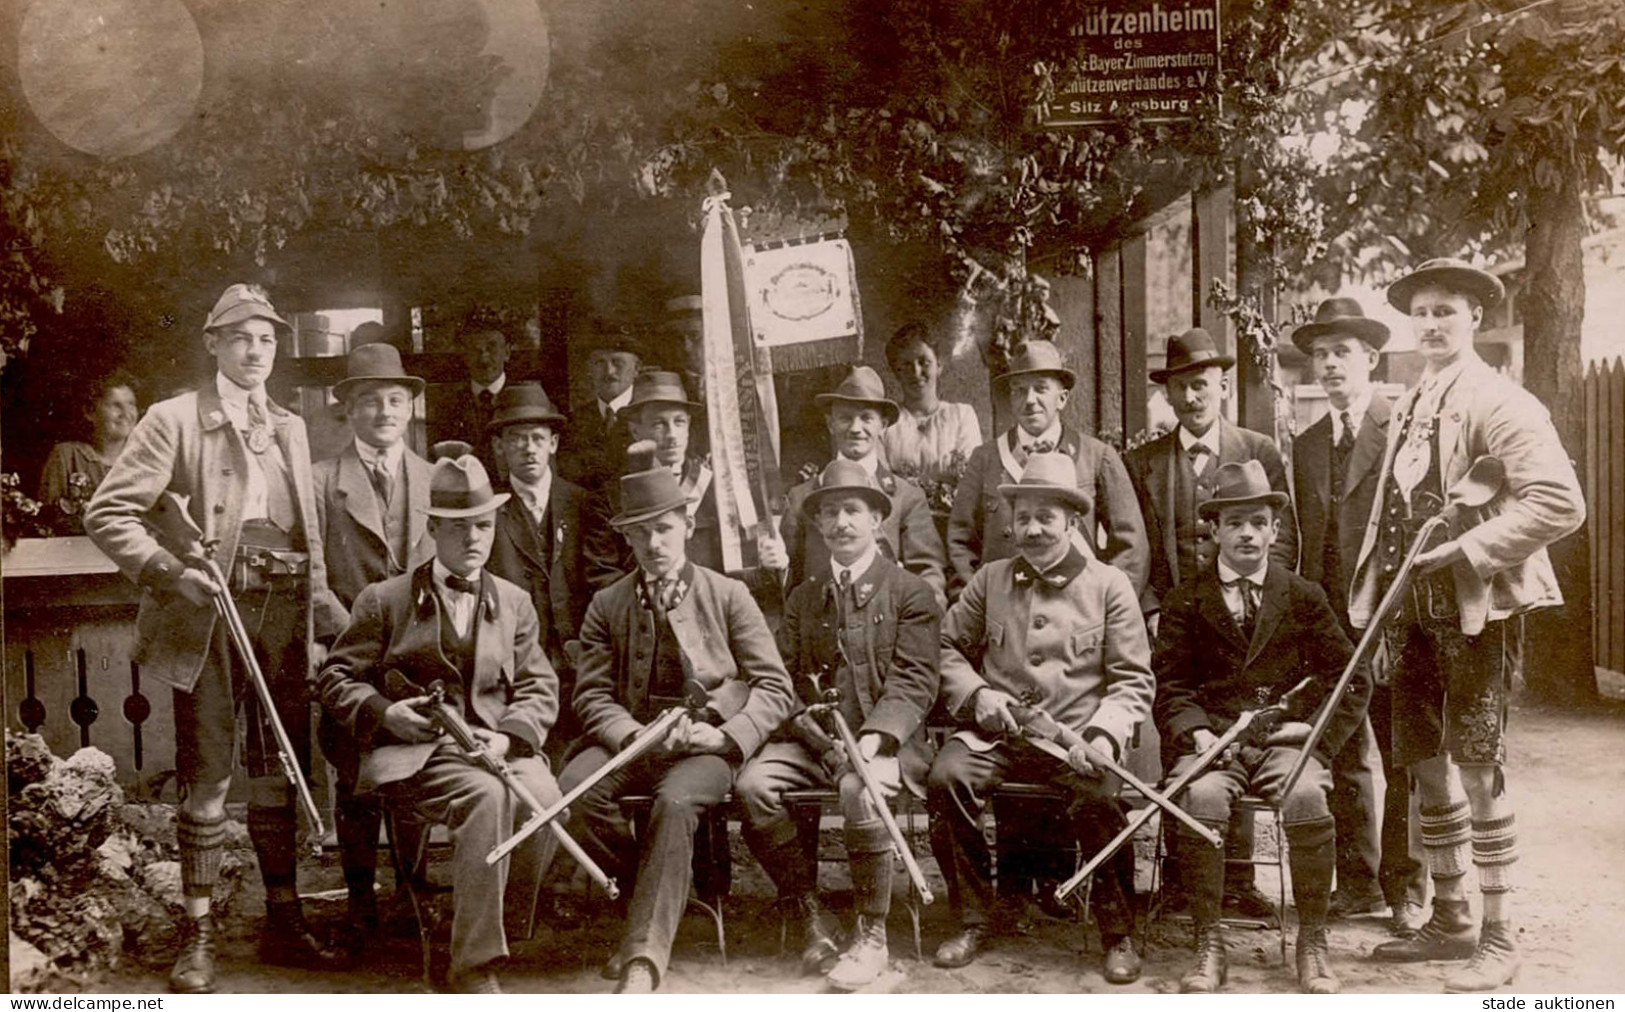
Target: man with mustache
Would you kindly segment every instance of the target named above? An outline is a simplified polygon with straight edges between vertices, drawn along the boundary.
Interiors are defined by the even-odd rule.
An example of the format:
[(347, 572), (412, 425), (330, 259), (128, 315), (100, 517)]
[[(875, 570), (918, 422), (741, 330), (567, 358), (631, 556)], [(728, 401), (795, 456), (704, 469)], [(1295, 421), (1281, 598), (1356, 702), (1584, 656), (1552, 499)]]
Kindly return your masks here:
[[(347, 377), (333, 388), (344, 407), (354, 440), (337, 455), (313, 467), (316, 505), (327, 564), (329, 586), (348, 609), (367, 585), (405, 572), (432, 557), (435, 546), (426, 529), (430, 471), (428, 463), (405, 445), (415, 398), (425, 388), (423, 379), (405, 374), (397, 348), (384, 342), (356, 346), (347, 359)], [(374, 882), (381, 813), (376, 798), (355, 794), (359, 748), (324, 709), (318, 731), (323, 754), (337, 771), (334, 816), (349, 900), (352, 948), (358, 948), (379, 926)]]
[[(688, 510), (690, 496), (669, 467), (655, 461), (655, 445), (640, 441), (628, 449), (629, 473), (620, 479), (619, 511), (609, 523), (629, 541), (638, 568), (595, 595), (581, 624), (574, 705), (585, 731), (583, 745), (559, 777), (566, 793), (608, 762), (667, 707), (683, 703), (685, 682), (695, 680), (709, 697), (702, 715), (683, 717), (662, 744), (596, 783), (573, 808), (571, 832), (605, 868), (637, 869), (621, 881), (634, 881), (622, 943), (610, 963), (621, 993), (652, 993), (666, 975), (672, 942), (691, 888), (694, 834), (701, 818), (730, 791), (735, 773), (791, 713), (794, 691), (762, 614), (744, 584), (692, 562), (686, 544), (695, 524)], [(654, 795), (646, 833), (638, 840), (617, 799), (628, 792)]]
[(599, 323), (587, 366), (594, 397), (574, 409), (573, 440), (560, 462), (559, 470), (562, 475), (592, 493), (613, 496), (623, 467), (626, 447), (637, 437), (633, 434), (631, 404), (634, 384), (643, 362), (644, 353), (642, 343), (630, 326), (620, 322), (603, 321)]
[[(881, 433), (898, 418), (898, 406), (885, 396), (882, 380), (871, 367), (859, 365), (832, 392), (816, 395), (815, 402), (823, 408), (837, 456), (860, 465), (892, 503), (891, 513), (883, 521), (880, 537), (884, 550), (907, 570), (927, 581), (940, 605), (946, 605), (945, 553), (923, 492), (916, 483), (893, 474), (880, 457)], [(816, 485), (814, 478), (790, 489), (782, 525), (782, 540), (788, 554), (787, 562), (789, 586), (795, 587), (828, 563), (828, 549), (815, 529), (803, 523), (803, 504)], [(784, 569), (764, 561), (769, 568)]]
[[(1008, 499), (1019, 554), (979, 568), (943, 620), (941, 634), (942, 699), (947, 710), (962, 726), (937, 754), (927, 780), (933, 850), (948, 886), (950, 905), (960, 930), (934, 954), (937, 966), (962, 967), (973, 961), (992, 936), (996, 900), (980, 816), (989, 796), (1005, 779), (1051, 784), (1068, 796), (1067, 823), (1083, 853), (1094, 854), (1126, 825), (1115, 776), (1098, 769), (1080, 746), (1064, 765), (1023, 738), (1011, 708), (1026, 697), (1103, 752), (1122, 760), (1135, 726), (1149, 714), (1155, 689), (1146, 631), (1133, 585), (1125, 573), (1094, 558), (1072, 541), (1073, 529), (1090, 511), (1089, 494), (1078, 487), (1076, 460), (1062, 453), (1032, 453), (1019, 480), (998, 486)], [(1104, 977), (1110, 983), (1130, 983), (1140, 975), (1141, 959), (1135, 938), (1133, 849), (1124, 847), (1095, 876), (1090, 895), (1105, 954)]]
[[(205, 569), (176, 557), (143, 523), (166, 490), (184, 496), (191, 522), (217, 542), (217, 559), (224, 570), (299, 763), (308, 770), (310, 738), (307, 650), (318, 651), (346, 625), (346, 610), (329, 588), (304, 423), (268, 397), (265, 389), (280, 343), (292, 330), (257, 285), (233, 284), (218, 298), (202, 329), (216, 371), (200, 389), (158, 402), (142, 419), (86, 509), (85, 531), (125, 575), (144, 589), (133, 656), (144, 679), (173, 690), (178, 803), (176, 814), (184, 915), (181, 948), (168, 983), (178, 993), (212, 993), (216, 980), (214, 924), (210, 905), (228, 838), (226, 806), (237, 750), (237, 711), (247, 710), (244, 762), (249, 779), (247, 822), (267, 894), (260, 958), (272, 962), (322, 969), (341, 965), (343, 956), (317, 939), (303, 917), (297, 887), (295, 790), (283, 776), (255, 694), (213, 603), (221, 589)], [(306, 644), (307, 628), (313, 629), (317, 643)]]

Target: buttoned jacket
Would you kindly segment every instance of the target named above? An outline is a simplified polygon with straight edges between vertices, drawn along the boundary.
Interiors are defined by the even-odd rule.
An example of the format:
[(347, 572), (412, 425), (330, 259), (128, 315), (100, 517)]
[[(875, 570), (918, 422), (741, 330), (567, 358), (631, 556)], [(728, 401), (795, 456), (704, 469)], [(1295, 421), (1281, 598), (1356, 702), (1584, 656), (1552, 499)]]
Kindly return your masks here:
[[(875, 478), (880, 489), (891, 498), (892, 510), (883, 522), (880, 534), (885, 550), (907, 570), (922, 578), (932, 590), (940, 606), (946, 604), (945, 552), (923, 491), (912, 481), (894, 474), (882, 463), (877, 466)], [(789, 586), (794, 587), (829, 565), (829, 553), (817, 528), (802, 512), (804, 502), (815, 486), (817, 479), (810, 479), (793, 487), (788, 494), (781, 530), (789, 558)]]
[[(1018, 568), (1019, 556), (995, 561), (978, 570), (943, 619), (941, 638), (942, 694), (950, 713), (969, 723), (969, 702), (978, 688), (989, 687), (1019, 698), (1029, 697), (1059, 722), (1082, 734), (1103, 733), (1122, 756), (1136, 725), (1149, 715), (1155, 688), (1146, 629), (1129, 577), (1074, 548), (1067, 561), (1036, 578)], [(1058, 569), (1077, 571), (1058, 587)]]
[[(1179, 456), (1186, 452), (1179, 444), (1179, 427), (1126, 453), (1125, 464), (1139, 500), (1151, 547), (1149, 576), (1141, 599), (1146, 613), (1156, 610), (1159, 602), (1179, 580), (1177, 502)], [(1268, 436), (1235, 426), (1222, 417), (1218, 420), (1220, 449), (1217, 461), (1208, 461), (1206, 469), (1256, 459), (1262, 464), (1272, 490), (1290, 494), (1286, 471), (1276, 444)], [(1280, 513), (1280, 533), (1270, 552), (1271, 561), (1292, 570), (1297, 567), (1298, 545), (1295, 514), (1290, 505)]]
[[(1382, 396), (1374, 393), (1351, 447), (1341, 486), (1332, 488), (1332, 423), (1330, 415), (1324, 416), (1299, 435), (1293, 445), (1293, 486), (1301, 539), (1299, 574), (1326, 587), (1338, 581), (1346, 594), (1352, 580), (1359, 549), (1378, 488), (1382, 455), (1386, 441), (1390, 406)], [(1330, 517), (1335, 510), (1337, 521), (1339, 573), (1323, 573), (1325, 543)]]
[(408, 448), (403, 453), (404, 486), (392, 494), (407, 496), (408, 522), (405, 542), (408, 547), (407, 558), (396, 560), (398, 568), (392, 571), (384, 517), (367, 468), (352, 441), (336, 456), (313, 465), (316, 504), (328, 572), (329, 585), (348, 608), (366, 585), (411, 569), (433, 557), (435, 548), (426, 526), (430, 469), (428, 463)]
[(487, 569), (527, 590), (539, 613), (545, 610), (559, 646), (575, 638), (593, 592), (608, 586), (622, 575), (619, 538), (609, 527), (601, 503), (580, 487), (555, 474), (552, 478), (545, 517), (551, 529), (551, 549), (544, 549), (542, 535), (517, 492), (498, 511), (495, 537)]
[[(1532, 395), (1473, 355), (1441, 398), (1437, 420), (1437, 443), (1443, 490), (1456, 484), (1479, 456), (1497, 456), (1506, 470), (1502, 490), (1484, 507), (1468, 513), (1453, 534), (1466, 558), (1452, 567), (1462, 633), (1477, 636), (1488, 621), (1500, 620), (1538, 608), (1559, 605), (1564, 601), (1545, 546), (1577, 530), (1585, 521), (1585, 503), (1575, 471), (1544, 406)], [(1400, 400), (1390, 426), (1382, 463), (1380, 484), (1360, 547), (1350, 604), (1350, 618), (1359, 629), (1367, 626), (1378, 601), (1377, 587), (1385, 562), (1376, 555), (1380, 524), (1396, 522), (1387, 515), (1386, 488), (1407, 414), (1417, 398), (1415, 389)]]
[[(1273, 703), (1307, 677), (1313, 680), (1303, 699), (1304, 712), (1288, 715), (1294, 720), (1309, 721), (1343, 672), (1353, 648), (1321, 587), (1270, 561), (1250, 638), (1245, 634), (1226, 605), (1215, 563), (1174, 589), (1163, 601), (1153, 662), (1159, 689), (1155, 705), (1156, 723), (1162, 738), (1165, 769), (1190, 746), (1188, 735), (1200, 728), (1222, 734), (1243, 712)], [(1326, 767), (1364, 718), (1371, 690), (1368, 668), (1361, 667), (1344, 693), (1314, 753)]]
[[(190, 692), (200, 675), (216, 619), (213, 606), (196, 606), (173, 589), (185, 565), (156, 539), (142, 521), (166, 490), (185, 498), (187, 511), (206, 539), (218, 539), (214, 557), (228, 569), (237, 549), (246, 492), (249, 449), (226, 414), (212, 378), (199, 391), (186, 393), (153, 405), (134, 428), (121, 455), (91, 498), (85, 513), (85, 531), (127, 577), (146, 589), (138, 614), (134, 658), (145, 678)], [(329, 588), (304, 423), (285, 408), (268, 400), (267, 415), (295, 486), (293, 502), (308, 550), (308, 625), (318, 639), (330, 639), (343, 629), (347, 616), (343, 606)]]
[[(744, 583), (688, 562), (690, 586), (680, 602), (668, 612), (668, 621), (686, 673), (703, 687), (721, 728), (747, 760), (792, 711), (795, 695), (774, 639)], [(642, 604), (639, 588), (642, 573), (634, 571), (593, 596), (582, 623), (576, 656), (575, 710), (588, 736), (614, 752), (644, 725), (633, 714), (644, 711), (649, 700), (656, 650), (655, 615)]]
[(400, 691), (387, 676), (393, 671), (404, 675), (410, 691), (427, 690), (436, 679), (445, 683), (448, 698), (470, 724), (515, 736), (539, 754), (558, 715), (558, 680), (538, 640), (538, 620), (527, 593), (508, 581), (482, 570), (474, 618), (474, 670), (458, 671), (442, 650), (442, 623), (449, 620), (433, 584), (433, 561), (364, 589), (356, 601), (351, 622), (339, 638), (313, 683), (314, 696), (363, 749), (357, 785), (361, 792), (415, 775), (439, 743), (402, 743), (381, 724), (386, 710)]
[[(1076, 461), (1078, 487), (1087, 492), (1092, 508), (1079, 516), (1079, 526), (1094, 556), (1124, 572), (1138, 595), (1147, 582), (1151, 547), (1137, 497), (1121, 457), (1114, 448), (1098, 439), (1063, 425), (1056, 449)], [(1009, 500), (998, 492), (998, 485), (1019, 482), (1020, 474), (1010, 442), (1013, 429), (978, 447), (972, 454), (957, 487), (947, 529), (950, 592), (956, 595), (979, 567), (996, 560), (1014, 556), (1018, 550), (1013, 533), (1013, 511)]]

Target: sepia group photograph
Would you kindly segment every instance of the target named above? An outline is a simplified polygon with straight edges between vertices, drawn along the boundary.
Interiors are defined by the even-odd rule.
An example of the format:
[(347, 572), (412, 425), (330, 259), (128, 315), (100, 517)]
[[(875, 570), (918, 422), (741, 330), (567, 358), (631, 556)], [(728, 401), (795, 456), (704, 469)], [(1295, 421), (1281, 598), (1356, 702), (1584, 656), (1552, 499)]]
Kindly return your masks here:
[(4, 718), (6, 987), (15, 1007), (159, 1009), (185, 995), (685, 994), (770, 995), (1090, 994), (1115, 1006), (1175, 995), (1452, 995), (1451, 1009), (1613, 1009), (1625, 986), (1625, 190), (1625, 4), (1611, 0), (0, 0), (0, 707)]

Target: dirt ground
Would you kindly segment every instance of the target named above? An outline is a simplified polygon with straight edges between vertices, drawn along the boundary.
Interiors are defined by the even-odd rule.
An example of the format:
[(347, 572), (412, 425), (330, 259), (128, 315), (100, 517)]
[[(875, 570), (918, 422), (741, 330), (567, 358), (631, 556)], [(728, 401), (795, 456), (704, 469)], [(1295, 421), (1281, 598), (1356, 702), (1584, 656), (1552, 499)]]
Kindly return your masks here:
[[(1625, 992), (1625, 962), (1618, 957), (1618, 939), (1625, 923), (1625, 726), (1625, 707), (1611, 703), (1606, 709), (1580, 712), (1519, 707), (1511, 722), (1509, 781), (1518, 809), (1522, 858), (1516, 869), (1515, 907), (1524, 961), (1516, 992)], [(901, 993), (978, 992), (1007, 993), (1103, 991), (1098, 940), (1091, 926), (1029, 911), (1012, 933), (970, 967), (948, 972), (914, 959), (909, 920), (899, 902), (891, 918), (892, 971), (876, 990)], [(685, 921), (663, 991), (692, 993), (811, 993), (821, 990), (820, 979), (795, 977), (789, 960), (778, 955), (778, 930), (766, 882), (749, 862), (736, 862), (734, 887), (726, 908), (728, 960), (722, 963), (710, 921), (695, 911)], [(323, 976), (256, 965), (250, 920), (234, 924), (222, 954), (221, 992), (394, 992), (423, 990), (416, 938), (392, 937), (370, 952), (363, 970)], [(582, 926), (556, 927), (517, 947), (502, 977), (505, 989), (518, 992), (602, 992), (611, 988), (598, 971), (615, 946), (618, 924), (607, 916)], [(1347, 992), (1436, 992), (1446, 972), (1444, 964), (1389, 966), (1368, 961), (1370, 948), (1387, 938), (1384, 921), (1374, 917), (1336, 923), (1332, 932), (1333, 962)], [(1232, 930), (1229, 993), (1295, 991), (1291, 962), (1283, 963), (1276, 931)], [(1188, 927), (1166, 920), (1151, 926), (1144, 976), (1128, 992), (1172, 992), (1190, 957)], [(162, 992), (167, 967), (128, 966), (104, 979), (96, 990)], [(926, 956), (952, 929), (944, 896), (924, 912), (923, 931)], [(825, 864), (822, 879), (843, 907), (841, 866)], [(343, 904), (312, 904), (313, 913), (338, 916)], [(1276, 882), (1261, 871), (1260, 886), (1273, 896)], [(935, 866), (921, 853), (928, 875), (935, 877)]]

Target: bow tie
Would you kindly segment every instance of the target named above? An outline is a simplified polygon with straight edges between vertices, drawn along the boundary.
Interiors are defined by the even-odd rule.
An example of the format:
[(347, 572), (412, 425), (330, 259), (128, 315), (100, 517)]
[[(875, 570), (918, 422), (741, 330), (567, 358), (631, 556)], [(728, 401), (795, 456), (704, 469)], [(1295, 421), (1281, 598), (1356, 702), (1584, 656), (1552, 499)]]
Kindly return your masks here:
[(1056, 451), (1056, 443), (1052, 440), (1037, 440), (1024, 448), (1024, 452), (1028, 454), (1052, 453)]
[(470, 594), (475, 593), (478, 586), (477, 581), (454, 574), (448, 574), (446, 578), (446, 586), (452, 590)]

